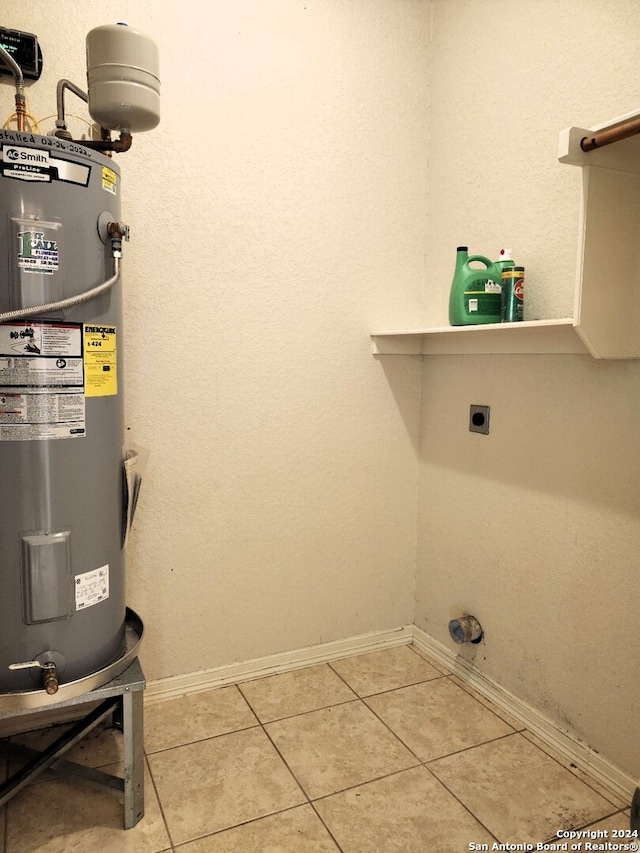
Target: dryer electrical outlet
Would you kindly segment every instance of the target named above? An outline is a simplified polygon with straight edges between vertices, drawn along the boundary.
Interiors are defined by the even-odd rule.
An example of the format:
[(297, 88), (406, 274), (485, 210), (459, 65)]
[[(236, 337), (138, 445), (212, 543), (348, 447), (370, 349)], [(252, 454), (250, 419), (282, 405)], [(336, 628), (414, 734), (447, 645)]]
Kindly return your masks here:
[(477, 405), (473, 404), (470, 406), (469, 423), (469, 431), (489, 435), (490, 407), (487, 405)]

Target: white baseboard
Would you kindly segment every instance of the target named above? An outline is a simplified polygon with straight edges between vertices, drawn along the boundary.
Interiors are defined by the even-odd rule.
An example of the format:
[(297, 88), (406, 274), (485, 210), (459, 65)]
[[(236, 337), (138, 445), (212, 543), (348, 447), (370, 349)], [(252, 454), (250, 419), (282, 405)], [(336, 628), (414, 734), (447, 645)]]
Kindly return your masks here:
[(149, 682), (145, 692), (145, 703), (150, 703), (232, 684), (251, 680), (341, 658), (394, 646), (407, 645), (413, 641), (413, 626), (406, 626), (395, 629), (367, 634), (312, 646), (218, 667), (202, 671)]
[(437, 662), (457, 676), (470, 687), (492, 702), (500, 709), (522, 723), (526, 729), (550, 747), (622, 798), (630, 802), (638, 781), (585, 744), (564, 731), (534, 708), (481, 673), (451, 650), (444, 646), (414, 625), (412, 631), (414, 644)]

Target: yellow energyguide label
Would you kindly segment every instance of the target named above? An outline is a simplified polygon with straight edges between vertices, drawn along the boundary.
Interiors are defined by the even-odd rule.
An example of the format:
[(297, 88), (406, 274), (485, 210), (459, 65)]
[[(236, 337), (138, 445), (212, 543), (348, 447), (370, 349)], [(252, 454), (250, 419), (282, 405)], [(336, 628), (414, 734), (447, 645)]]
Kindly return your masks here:
[(117, 364), (116, 327), (111, 325), (100, 326), (89, 324), (84, 324), (84, 358), (85, 380), (85, 397), (91, 397), (117, 395), (118, 391), (117, 382)]

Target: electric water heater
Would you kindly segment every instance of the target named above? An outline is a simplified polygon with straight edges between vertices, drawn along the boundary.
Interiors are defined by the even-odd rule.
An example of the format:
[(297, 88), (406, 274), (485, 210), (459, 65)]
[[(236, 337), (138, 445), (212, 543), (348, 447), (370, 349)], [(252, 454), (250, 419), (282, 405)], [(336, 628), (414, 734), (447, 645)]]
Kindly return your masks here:
[[(69, 133), (47, 136), (30, 132), (23, 121), (21, 129), (0, 129), (0, 707), (37, 706), (41, 697), (77, 695), (124, 670), (142, 633), (140, 621), (125, 605), (125, 546), (135, 501), (136, 476), (131, 476), (132, 454), (124, 443), (123, 392), (124, 388), (121, 255), (129, 230), (121, 221), (121, 171), (108, 150), (119, 151), (106, 132), (99, 144), (72, 140)], [(126, 127), (140, 125), (135, 117)]]

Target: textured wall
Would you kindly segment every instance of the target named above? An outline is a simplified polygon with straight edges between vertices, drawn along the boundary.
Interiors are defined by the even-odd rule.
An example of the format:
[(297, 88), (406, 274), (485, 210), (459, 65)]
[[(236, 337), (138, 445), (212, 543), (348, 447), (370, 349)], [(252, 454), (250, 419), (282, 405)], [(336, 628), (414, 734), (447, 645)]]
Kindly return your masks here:
[[(485, 628), (485, 643), (459, 650), (481, 670), (635, 776), (640, 776), (640, 743), (637, 736), (640, 694), (636, 665), (640, 656), (638, 558), (640, 548), (638, 450), (640, 363), (602, 363), (580, 356), (486, 356), (425, 358), (423, 369), (419, 557), (416, 624), (450, 647), (447, 620), (462, 611), (475, 613)], [(640, 73), (640, 27), (636, 2), (556, 2), (438, 0), (434, 4), (433, 78), (427, 255), (434, 260), (428, 279), (424, 324), (444, 322), (456, 245), (468, 243), (473, 252), (493, 255), (506, 243), (526, 269), (526, 310), (529, 318), (572, 316), (576, 264), (581, 170), (557, 163), (558, 132), (569, 125), (594, 125), (639, 107), (637, 80)], [(491, 405), (490, 436), (468, 433), (469, 404)], [(602, 286), (613, 291), (616, 281), (602, 281)]]
[[(370, 353), (369, 329), (388, 321), (406, 324), (419, 313), (424, 273), (428, 6), (420, 0), (282, 1), (115, 3), (25, 0), (3, 18), (3, 24), (40, 35), (46, 74), (28, 91), (31, 112), (41, 118), (55, 110), (55, 81), (66, 76), (84, 85), (84, 36), (92, 26), (123, 20), (149, 33), (159, 43), (163, 91), (161, 127), (135, 138), (132, 150), (118, 159), (123, 173), (123, 213), (134, 235), (125, 255), (128, 436), (152, 451), (128, 559), (129, 603), (142, 615), (147, 631), (142, 661), (151, 680), (412, 622), (415, 573), (419, 364), (396, 367), (393, 388)], [(2, 87), (5, 114), (11, 111), (10, 86)], [(68, 111), (85, 115), (82, 103), (70, 98)]]

